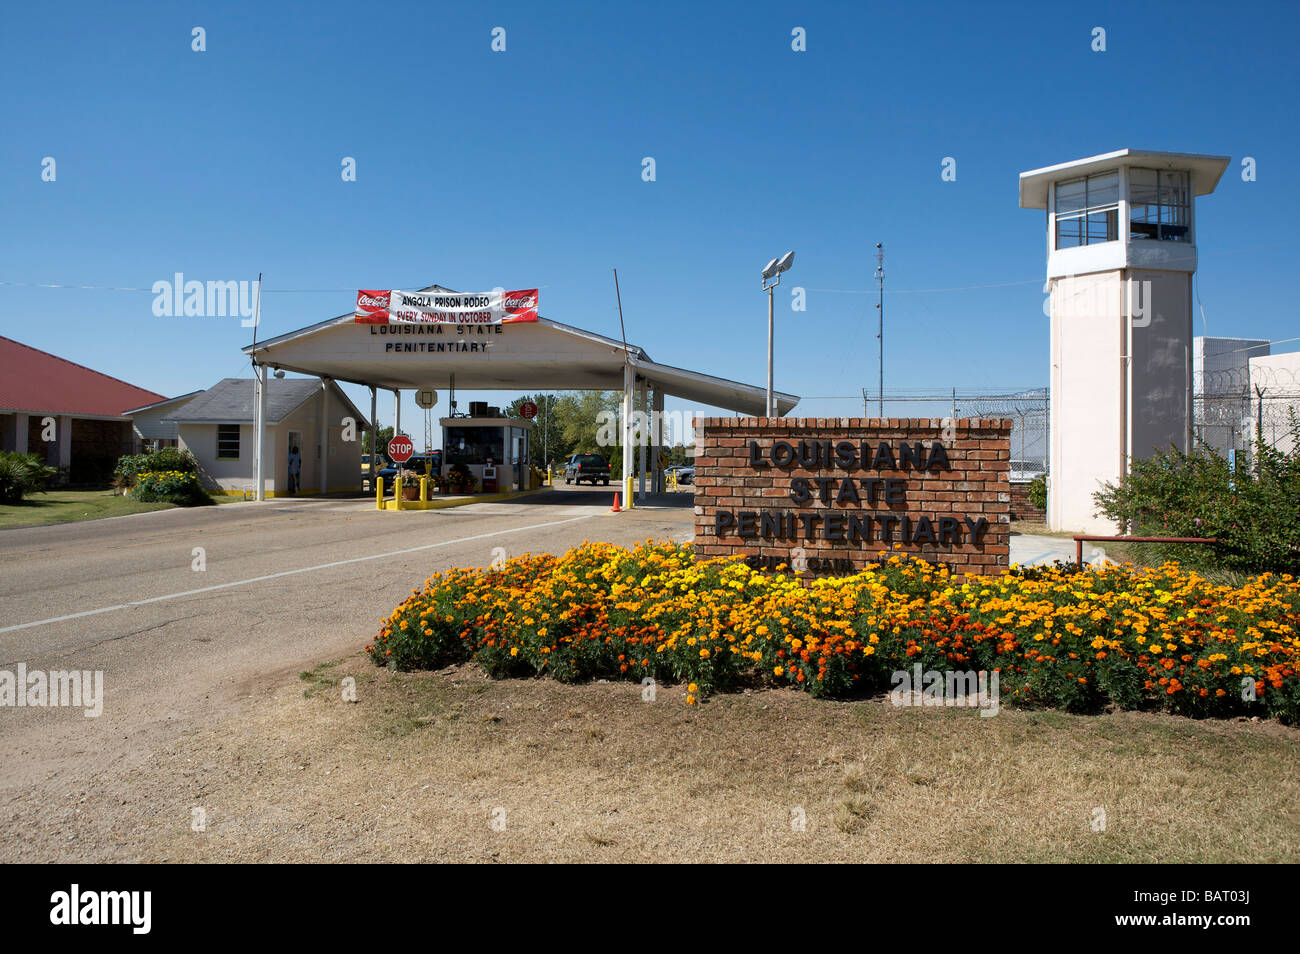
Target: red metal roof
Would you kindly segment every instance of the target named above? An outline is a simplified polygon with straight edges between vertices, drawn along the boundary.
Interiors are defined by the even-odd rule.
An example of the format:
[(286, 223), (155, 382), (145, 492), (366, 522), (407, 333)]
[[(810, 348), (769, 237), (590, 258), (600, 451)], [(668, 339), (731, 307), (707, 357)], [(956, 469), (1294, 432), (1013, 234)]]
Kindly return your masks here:
[(164, 396), (138, 387), (64, 359), (0, 336), (0, 410), (120, 417), (123, 411), (164, 400)]

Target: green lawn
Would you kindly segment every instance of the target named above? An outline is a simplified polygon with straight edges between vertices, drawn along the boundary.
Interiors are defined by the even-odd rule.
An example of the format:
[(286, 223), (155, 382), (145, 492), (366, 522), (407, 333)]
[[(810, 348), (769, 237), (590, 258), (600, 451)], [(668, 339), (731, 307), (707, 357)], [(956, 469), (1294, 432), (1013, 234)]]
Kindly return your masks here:
[[(88, 490), (52, 490), (48, 492), (32, 494), (17, 505), (0, 505), (0, 529), (61, 523), (110, 517), (173, 508), (175, 504), (138, 502), (116, 494), (110, 489)], [(216, 497), (217, 502), (227, 502), (239, 499), (231, 497)]]

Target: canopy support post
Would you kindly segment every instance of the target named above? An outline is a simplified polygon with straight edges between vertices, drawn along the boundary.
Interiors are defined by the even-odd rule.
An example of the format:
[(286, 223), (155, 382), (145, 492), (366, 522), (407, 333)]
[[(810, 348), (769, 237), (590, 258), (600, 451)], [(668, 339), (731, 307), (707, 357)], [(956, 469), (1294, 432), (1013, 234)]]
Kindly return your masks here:
[(369, 386), (371, 399), (370, 418), (370, 488), (372, 492), (375, 490), (378, 470), (377, 457), (377, 390), (375, 386)]
[(621, 489), (625, 507), (632, 507), (630, 496), (632, 469), (632, 416), (634, 400), (635, 373), (629, 361), (624, 364), (624, 390), (621, 419), (622, 470)]
[(254, 364), (255, 380), (255, 500), (265, 501), (265, 455), (264, 451), (267, 396), (267, 366)]
[(649, 382), (643, 377), (640, 382), (638, 407), (640, 418), (637, 437), (639, 473), (637, 503), (644, 503), (645, 499), (647, 479), (647, 448), (650, 438), (648, 409), (649, 405)]
[(330, 378), (321, 377), (321, 402), (319, 430), (320, 462), (319, 466), (320, 492), (322, 496), (326, 495), (328, 487), (328, 458), (329, 448), (328, 441), (329, 433), (328, 412), (329, 384)]

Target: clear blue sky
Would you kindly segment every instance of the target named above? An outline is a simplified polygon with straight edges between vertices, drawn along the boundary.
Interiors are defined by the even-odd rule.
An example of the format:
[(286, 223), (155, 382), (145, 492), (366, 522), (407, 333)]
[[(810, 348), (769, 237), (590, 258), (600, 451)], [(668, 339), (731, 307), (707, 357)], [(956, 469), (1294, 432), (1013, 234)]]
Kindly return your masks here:
[[(261, 338), (351, 310), (356, 287), (539, 287), (543, 316), (618, 337), (611, 267), (619, 268), (628, 337), (659, 361), (763, 384), (766, 305), (757, 274), (767, 259), (794, 248), (797, 260), (777, 296), (777, 387), (806, 397), (804, 414), (854, 413), (876, 379), (875, 298), (872, 289), (874, 243), (886, 243), (886, 388), (1043, 386), (1047, 381), (1047, 319), (1043, 316), (1044, 214), (1017, 208), (1019, 171), (1126, 147), (1232, 155), (1218, 193), (1198, 201), (1199, 293), (1208, 323), (1195, 332), (1283, 339), (1300, 334), (1293, 288), (1297, 251), (1297, 7), (1292, 4), (1153, 3), (1007, 4), (576, 4), (301, 4), (10, 4), (0, 36), (0, 228), (0, 333), (170, 396), (247, 374), (248, 331), (232, 318), (155, 318), (146, 288), (179, 272), (199, 281), (266, 278)], [(790, 311), (790, 287), (807, 288), (807, 312)], [(1258, 181), (1241, 181), (1241, 157), (1258, 160)], [(341, 181), (342, 157), (356, 157), (357, 182)], [(491, 52), (492, 28), (505, 27), (507, 52)], [(1107, 29), (1107, 52), (1090, 50), (1095, 26)], [(806, 29), (807, 52), (791, 51), (792, 28)], [(957, 159), (957, 181), (940, 181), (945, 156)], [(44, 156), (57, 159), (57, 181), (41, 181)], [(206, 53), (190, 50), (194, 26), (206, 29)], [(641, 180), (644, 156), (655, 157), (657, 182)]]

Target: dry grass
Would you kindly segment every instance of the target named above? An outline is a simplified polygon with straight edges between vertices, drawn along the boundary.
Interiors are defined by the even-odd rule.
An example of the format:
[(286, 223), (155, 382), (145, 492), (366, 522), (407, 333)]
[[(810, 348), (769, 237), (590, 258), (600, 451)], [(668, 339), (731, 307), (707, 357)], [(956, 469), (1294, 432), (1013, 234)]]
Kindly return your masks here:
[[(1004, 710), (993, 719), (969, 710), (894, 708), (884, 698), (851, 703), (820, 702), (789, 690), (715, 697), (699, 708), (686, 707), (681, 688), (661, 688), (656, 702), (643, 702), (636, 684), (561, 685), (548, 680), (492, 682), (470, 667), (430, 674), (391, 674), (350, 658), (304, 674), (243, 715), (182, 739), (150, 767), (88, 791), (77, 816), (78, 838), (57, 848), (58, 858), (193, 861), (616, 861), (1281, 862), (1300, 856), (1300, 732), (1268, 723), (1218, 723), (1127, 713), (1088, 717)], [(342, 702), (338, 684), (347, 675), (356, 679), (358, 702)], [(196, 805), (207, 810), (207, 831), (189, 830)], [(1106, 811), (1106, 831), (1090, 830), (1096, 808)]]

